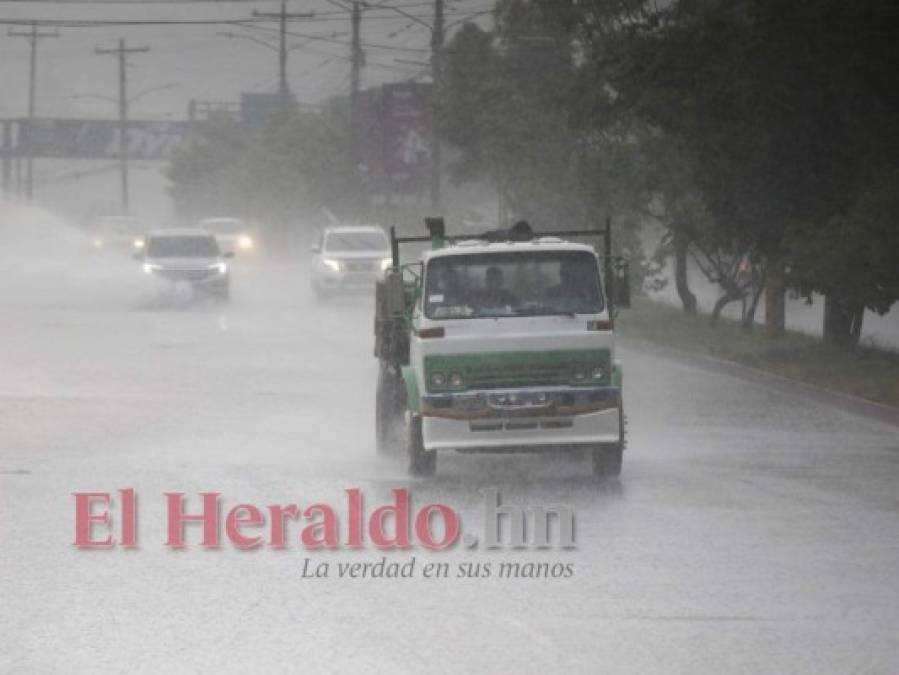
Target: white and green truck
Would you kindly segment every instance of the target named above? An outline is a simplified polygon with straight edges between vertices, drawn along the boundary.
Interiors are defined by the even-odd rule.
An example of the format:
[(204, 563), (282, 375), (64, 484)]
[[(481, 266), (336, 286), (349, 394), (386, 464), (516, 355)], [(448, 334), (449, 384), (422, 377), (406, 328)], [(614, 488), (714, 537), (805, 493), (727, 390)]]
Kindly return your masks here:
[[(442, 219), (426, 219), (430, 236), (399, 237), (391, 230), (392, 264), (376, 287), (375, 354), (380, 361), (376, 403), (376, 441), (381, 454), (405, 446), (412, 475), (433, 475), (438, 453), (589, 452), (595, 476), (606, 478), (620, 474), (625, 440), (621, 364), (615, 360), (612, 291), (619, 306), (628, 304), (627, 265), (611, 256), (611, 228), (536, 234), (526, 222), (479, 236), (447, 236)], [(414, 242), (431, 245), (412, 265), (400, 262), (400, 245)], [(601, 257), (591, 245), (567, 240), (600, 237), (605, 247)]]

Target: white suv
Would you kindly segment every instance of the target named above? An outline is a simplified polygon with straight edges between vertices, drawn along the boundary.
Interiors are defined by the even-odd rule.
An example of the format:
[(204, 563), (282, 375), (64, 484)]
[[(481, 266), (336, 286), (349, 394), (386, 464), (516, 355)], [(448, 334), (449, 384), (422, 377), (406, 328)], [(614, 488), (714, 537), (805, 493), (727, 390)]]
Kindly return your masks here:
[(342, 226), (325, 229), (316, 243), (312, 246), (313, 256), (311, 276), (313, 288), (319, 297), (346, 290), (370, 290), (375, 282), (391, 265), (390, 241), (381, 227), (370, 226)]

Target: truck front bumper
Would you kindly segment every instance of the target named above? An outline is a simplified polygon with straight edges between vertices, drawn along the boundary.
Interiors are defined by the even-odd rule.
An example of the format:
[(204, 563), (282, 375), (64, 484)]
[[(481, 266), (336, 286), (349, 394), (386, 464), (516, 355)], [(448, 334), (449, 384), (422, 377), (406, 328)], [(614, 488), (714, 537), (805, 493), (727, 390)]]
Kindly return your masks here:
[(616, 442), (620, 439), (619, 418), (621, 391), (619, 387), (554, 387), (533, 389), (495, 390), (449, 394), (422, 395), (421, 409), (424, 446), (426, 450), (448, 450), (498, 452), (529, 452), (555, 449), (561, 446), (578, 446)]

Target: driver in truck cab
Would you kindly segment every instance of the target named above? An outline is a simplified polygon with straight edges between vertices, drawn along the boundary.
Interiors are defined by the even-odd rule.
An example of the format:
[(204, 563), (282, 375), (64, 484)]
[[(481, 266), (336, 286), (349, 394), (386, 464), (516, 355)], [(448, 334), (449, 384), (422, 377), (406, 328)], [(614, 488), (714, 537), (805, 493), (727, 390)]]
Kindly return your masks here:
[(502, 270), (496, 266), (491, 266), (487, 268), (485, 275), (485, 285), (484, 290), (479, 299), (482, 306), (489, 307), (502, 307), (514, 304), (516, 300), (515, 296), (504, 287), (504, 279)]
[(546, 290), (547, 298), (558, 299), (568, 299), (577, 303), (591, 303), (597, 300), (596, 286), (590, 282), (591, 271), (576, 262), (569, 262), (560, 266), (559, 272), (560, 280), (559, 284)]

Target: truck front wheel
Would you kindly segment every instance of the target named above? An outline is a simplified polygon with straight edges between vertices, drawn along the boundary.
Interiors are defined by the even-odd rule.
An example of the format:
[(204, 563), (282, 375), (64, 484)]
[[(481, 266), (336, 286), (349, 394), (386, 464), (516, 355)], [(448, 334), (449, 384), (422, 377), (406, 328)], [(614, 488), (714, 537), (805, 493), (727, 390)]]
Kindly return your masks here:
[(433, 476), (436, 470), (436, 452), (433, 451), (429, 452), (425, 450), (423, 440), (422, 423), (422, 419), (420, 415), (412, 414), (409, 426), (408, 450), (409, 452), (409, 473), (414, 476)]
[(592, 466), (594, 476), (601, 479), (618, 477), (621, 473), (623, 460), (623, 453), (625, 442), (625, 434), (623, 408), (619, 405), (619, 440), (614, 443), (605, 443), (597, 444), (591, 451)]

